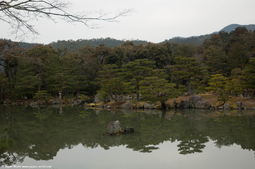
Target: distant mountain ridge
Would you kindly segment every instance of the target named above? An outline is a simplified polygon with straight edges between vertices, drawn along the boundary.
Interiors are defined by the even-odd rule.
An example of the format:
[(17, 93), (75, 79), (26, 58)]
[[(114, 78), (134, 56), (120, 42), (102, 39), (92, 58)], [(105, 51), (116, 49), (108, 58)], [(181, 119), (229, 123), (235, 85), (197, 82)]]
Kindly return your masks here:
[(246, 25), (232, 24), (230, 25), (229, 25), (220, 30), (220, 31), (224, 31), (230, 33), (232, 31), (233, 31), (238, 27), (244, 27), (248, 30), (254, 31), (255, 29), (255, 24)]
[(163, 43), (167, 41), (171, 42), (172, 43), (179, 43), (177, 44), (184, 43), (188, 43), (186, 44), (193, 43), (195, 45), (200, 45), (205, 41), (203, 40), (209, 39), (211, 35), (216, 33), (216, 34), (222, 31), (224, 31), (230, 33), (230, 32), (235, 30), (238, 27), (244, 27), (248, 30), (253, 31), (255, 30), (255, 24), (246, 25), (232, 24), (230, 25), (229, 25), (220, 30), (221, 31), (211, 33), (211, 34), (196, 36), (186, 37), (188, 38), (180, 37), (175, 37), (165, 41)]
[[(53, 42), (48, 45), (51, 45), (53, 48), (58, 49), (67, 49), (70, 51), (74, 52), (78, 52), (78, 48), (88, 45), (94, 48), (100, 45), (101, 44), (105, 44), (105, 46), (114, 48), (113, 47), (121, 45), (127, 41), (125, 40), (119, 40), (111, 38), (107, 37), (109, 38), (104, 38), (84, 39), (80, 39), (75, 41), (73, 40), (66, 40), (68, 41), (62, 40), (58, 40), (57, 42)], [(234, 30), (238, 27), (244, 27), (248, 29), (249, 30), (254, 31), (255, 29), (255, 24), (246, 25), (232, 24), (225, 27), (219, 31), (204, 35), (187, 37), (175, 37), (164, 41), (159, 43), (163, 43), (168, 42), (182, 44), (180, 43), (185, 43), (189, 44), (191, 43), (195, 45), (201, 45), (205, 40), (210, 38), (211, 35), (215, 33), (219, 33), (220, 31), (224, 31), (229, 33)], [(19, 42), (20, 46), (27, 49), (37, 45), (39, 44), (31, 43)], [(129, 40), (131, 41), (136, 45), (140, 44), (144, 44), (148, 43), (148, 41), (142, 40)], [(0, 39), (0, 41), (5, 39)]]

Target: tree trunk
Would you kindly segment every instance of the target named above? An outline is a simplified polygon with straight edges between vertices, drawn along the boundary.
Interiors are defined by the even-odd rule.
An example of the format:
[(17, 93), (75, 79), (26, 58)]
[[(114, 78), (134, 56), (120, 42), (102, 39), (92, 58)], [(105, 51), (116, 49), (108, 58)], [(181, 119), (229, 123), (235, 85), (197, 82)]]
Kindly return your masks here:
[(9, 83), (10, 91), (12, 91), (13, 87), (13, 83), (11, 71), (12, 70), (8, 69), (8, 77), (9, 81), (10, 85)]
[(255, 88), (252, 93), (251, 99), (253, 99), (255, 94)]
[(114, 97), (115, 95), (114, 100), (116, 103), (117, 101), (117, 95), (114, 91)]
[(187, 87), (188, 89), (187, 94), (190, 95), (192, 94), (191, 84), (190, 83), (190, 79), (188, 79), (187, 82)]
[(42, 72), (41, 66), (39, 62), (38, 60), (38, 63), (40, 72), (40, 76), (42, 80), (44, 86), (44, 90), (46, 90), (46, 85)]
[(161, 102), (161, 105), (163, 109), (166, 109), (166, 105), (165, 102)]
[(79, 90), (77, 90), (77, 94), (76, 95), (75, 100), (77, 100), (79, 95)]
[(139, 89), (139, 86), (137, 86), (136, 89), (136, 93), (137, 101), (139, 101), (139, 91), (138, 93)]
[(245, 90), (244, 97), (247, 97), (248, 95), (248, 89), (246, 88)]
[(0, 100), (3, 100), (3, 92), (4, 90), (2, 88), (1, 93), (1, 99)]

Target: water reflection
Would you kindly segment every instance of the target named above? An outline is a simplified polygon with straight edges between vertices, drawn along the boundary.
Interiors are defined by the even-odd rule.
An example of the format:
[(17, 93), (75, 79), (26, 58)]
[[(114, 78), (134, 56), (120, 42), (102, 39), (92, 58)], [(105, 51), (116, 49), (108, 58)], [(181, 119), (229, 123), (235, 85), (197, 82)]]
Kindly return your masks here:
[[(8, 127), (7, 135), (16, 143), (8, 148), (2, 148), (0, 152), (0, 166), (5, 165), (10, 165), (23, 161), (26, 156), (36, 160), (49, 160), (54, 158), (61, 149), (70, 148), (82, 143), (83, 147), (92, 148), (102, 147), (106, 150), (118, 146), (126, 146), (126, 148), (145, 153), (150, 153), (159, 148), (158, 144), (168, 141), (174, 142), (178, 141), (178, 148), (179, 154), (184, 154), (202, 153), (209, 139), (214, 141), (215, 146), (219, 148), (235, 144), (240, 145), (244, 149), (255, 150), (255, 117), (252, 113), (233, 111), (235, 112), (221, 112), (206, 110), (186, 110), (162, 111), (157, 110), (133, 111), (114, 110), (110, 111), (104, 110), (85, 110), (84, 108), (72, 107), (46, 108), (5, 107), (1, 107), (0, 118), (0, 129)], [(113, 120), (119, 120), (123, 128), (126, 126), (134, 127), (135, 133), (121, 135), (112, 137), (105, 135), (107, 124)]]

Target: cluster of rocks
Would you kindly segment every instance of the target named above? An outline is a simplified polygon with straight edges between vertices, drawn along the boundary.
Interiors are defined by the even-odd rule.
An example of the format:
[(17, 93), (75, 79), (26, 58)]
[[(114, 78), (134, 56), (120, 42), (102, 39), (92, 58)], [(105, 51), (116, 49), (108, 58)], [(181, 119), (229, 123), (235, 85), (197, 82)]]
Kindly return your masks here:
[(244, 104), (241, 102), (236, 102), (236, 106), (234, 107), (230, 107), (232, 106), (228, 103), (225, 103), (224, 105), (217, 107), (216, 105), (212, 105), (206, 100), (201, 100), (203, 99), (199, 96), (195, 95), (189, 98), (189, 100), (184, 100), (184, 99), (179, 103), (177, 103), (173, 106), (180, 109), (194, 108), (197, 109), (208, 109), (215, 110), (219, 109), (230, 110), (230, 109), (239, 110), (243, 109), (246, 110), (251, 109), (249, 110), (254, 110), (254, 108), (246, 108)]
[[(208, 100), (204, 100), (200, 97), (202, 96), (193, 95), (188, 99), (184, 99), (180, 101), (174, 101), (174, 103), (166, 106), (169, 109), (205, 109), (218, 110), (216, 109), (225, 110), (255, 110), (255, 107), (246, 107), (243, 103), (239, 101), (234, 104), (230, 105), (229, 103), (224, 103), (226, 104), (219, 106), (213, 105), (212, 106)], [(114, 104), (110, 105), (102, 103), (95, 102), (90, 104), (85, 103), (84, 106), (87, 107), (94, 107), (106, 109), (111, 109), (116, 108), (121, 109), (124, 111), (128, 111), (134, 109), (132, 108), (138, 109), (142, 109), (146, 110), (153, 109), (161, 109), (161, 106), (158, 104), (152, 104), (146, 103), (142, 104), (140, 103), (136, 105), (137, 104), (133, 104), (130, 102), (121, 101), (116, 104)]]
[(132, 127), (125, 127), (124, 131), (122, 132), (120, 123), (117, 119), (116, 121), (112, 121), (108, 123), (107, 129), (107, 133), (105, 134), (110, 135), (117, 135), (121, 134), (132, 133), (134, 132), (134, 128)]
[[(57, 105), (66, 104), (64, 101), (60, 99), (54, 99), (54, 100), (46, 102), (46, 101), (19, 101), (14, 102), (6, 101), (3, 102), (4, 105), (22, 105), (26, 106), (35, 107), (46, 105)], [(76, 105), (81, 105), (81, 102), (78, 98), (77, 100), (71, 99), (67, 104)]]
[[(209, 109), (213, 110), (220, 109), (228, 110), (233, 109), (237, 110), (241, 109), (248, 110), (254, 110), (255, 108), (246, 108), (244, 104), (241, 102), (236, 102), (235, 108), (228, 103), (225, 103), (224, 105), (217, 107), (215, 106), (217, 105), (211, 105), (208, 100), (203, 100), (200, 96), (194, 95), (187, 99), (189, 100), (184, 99), (179, 102), (174, 101), (174, 104), (168, 106), (169, 109), (190, 109), (188, 108), (197, 109)], [(141, 109), (155, 109), (156, 107), (155, 105), (153, 104), (145, 103), (144, 105), (140, 105), (140, 107), (138, 107), (130, 102), (123, 102), (117, 107), (125, 110), (130, 109), (131, 109), (134, 107)], [(113, 107), (111, 105), (99, 104), (98, 105), (94, 104), (94, 106), (99, 108), (112, 109)], [(161, 107), (157, 107), (158, 108), (160, 108)]]
[(190, 100), (186, 100), (184, 99), (180, 101), (182, 102), (178, 103), (180, 104), (176, 103), (174, 105), (175, 108), (184, 109), (190, 108), (203, 109), (208, 109), (212, 106), (211, 105), (207, 100), (201, 100), (203, 99), (199, 96), (195, 95), (193, 96), (192, 96), (188, 99)]

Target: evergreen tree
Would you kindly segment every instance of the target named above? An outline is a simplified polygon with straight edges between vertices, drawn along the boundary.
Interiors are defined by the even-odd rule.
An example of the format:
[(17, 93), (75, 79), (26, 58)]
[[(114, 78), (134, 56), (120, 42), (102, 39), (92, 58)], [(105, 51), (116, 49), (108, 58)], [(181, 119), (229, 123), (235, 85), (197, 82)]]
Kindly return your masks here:
[(245, 88), (253, 90), (252, 95), (252, 99), (254, 98), (255, 92), (255, 58), (250, 58), (249, 60), (249, 64), (247, 65), (243, 71), (243, 75), (241, 76), (242, 82), (242, 86)]
[(129, 64), (123, 65), (122, 71), (124, 75), (125, 80), (127, 81), (131, 88), (131, 90), (135, 90), (136, 92), (136, 99), (139, 100), (139, 92), (140, 82), (146, 77), (151, 75), (153, 68), (155, 64), (154, 62), (150, 61), (147, 59), (137, 59), (137, 60), (127, 63)]
[(229, 67), (229, 61), (227, 56), (223, 50), (223, 48), (221, 47), (215, 46), (211, 46), (203, 52), (203, 58), (208, 70), (211, 75), (218, 74), (222, 74), (226, 76), (229, 75), (231, 67)]
[(0, 101), (2, 101), (4, 97), (4, 96), (8, 91), (9, 93), (9, 84), (8, 79), (5, 75), (4, 73), (0, 73)]
[(15, 87), (14, 91), (15, 95), (19, 98), (25, 98), (23, 97), (32, 98), (35, 92), (41, 89), (43, 84), (41, 79), (36, 70), (36, 66), (32, 63), (29, 62), (24, 58), (20, 60), (19, 64), (15, 78)]
[(212, 92), (218, 95), (218, 101), (222, 101), (224, 105), (225, 103), (225, 102), (229, 100), (229, 98), (226, 87), (228, 85), (226, 85), (228, 81), (228, 78), (223, 76), (222, 74), (214, 74), (216, 75), (212, 75), (210, 80), (208, 84), (209, 84), (209, 87), (205, 88), (208, 90), (211, 92)]
[(107, 96), (107, 95), (111, 97), (111, 99), (117, 101), (117, 94), (121, 94), (125, 91), (127, 87), (123, 82), (123, 78), (121, 75), (121, 69), (118, 68), (117, 65), (113, 64), (103, 65), (103, 70), (102, 70), (98, 72), (99, 74), (97, 80), (101, 87), (99, 91), (98, 92), (101, 97), (102, 100), (106, 100)]
[(157, 69), (153, 70), (153, 75), (149, 77), (145, 77), (141, 82), (140, 92), (142, 95), (143, 100), (154, 102), (160, 101), (162, 108), (166, 109), (166, 105), (165, 103), (168, 99), (173, 98), (178, 96), (179, 92), (175, 88), (175, 84), (173, 83), (168, 83), (166, 79), (166, 75), (164, 71), (165, 70), (163, 70)]
[(167, 65), (170, 63), (170, 58), (168, 53), (167, 52), (167, 47), (162, 44), (158, 44), (148, 43), (144, 46), (145, 54), (149, 60), (154, 61), (155, 63), (156, 68), (161, 69), (162, 69)]
[(233, 69), (231, 72), (231, 76), (230, 76), (228, 81), (226, 85), (226, 90), (230, 92), (235, 95), (238, 95), (243, 93), (243, 90), (240, 78), (242, 72), (240, 68), (235, 68), (237, 69)]
[(26, 51), (25, 51), (24, 55), (26, 59), (26, 61), (31, 63), (33, 66), (34, 67), (33, 72), (41, 78), (43, 85), (43, 89), (45, 90), (47, 89), (47, 85), (45, 80), (45, 76), (44, 73), (48, 70), (50, 66), (50, 62), (49, 58), (51, 58), (58, 57), (59, 55), (58, 51), (52, 48), (51, 46), (47, 45), (38, 45)]
[(174, 65), (175, 70), (172, 74), (173, 76), (177, 76), (180, 79), (186, 81), (187, 87), (187, 94), (192, 94), (191, 84), (191, 80), (192, 81), (199, 77), (202, 73), (202, 67), (200, 67), (201, 63), (196, 61), (197, 60), (196, 58), (188, 57), (175, 57), (175, 61), (176, 65)]
[(17, 72), (18, 62), (19, 64), (19, 59), (24, 51), (24, 49), (19, 47), (19, 45), (20, 44), (9, 41), (4, 40), (0, 42), (0, 65), (4, 67), (4, 71), (9, 81), (9, 85), (10, 91), (12, 91), (14, 87), (14, 76), (15, 76)]

